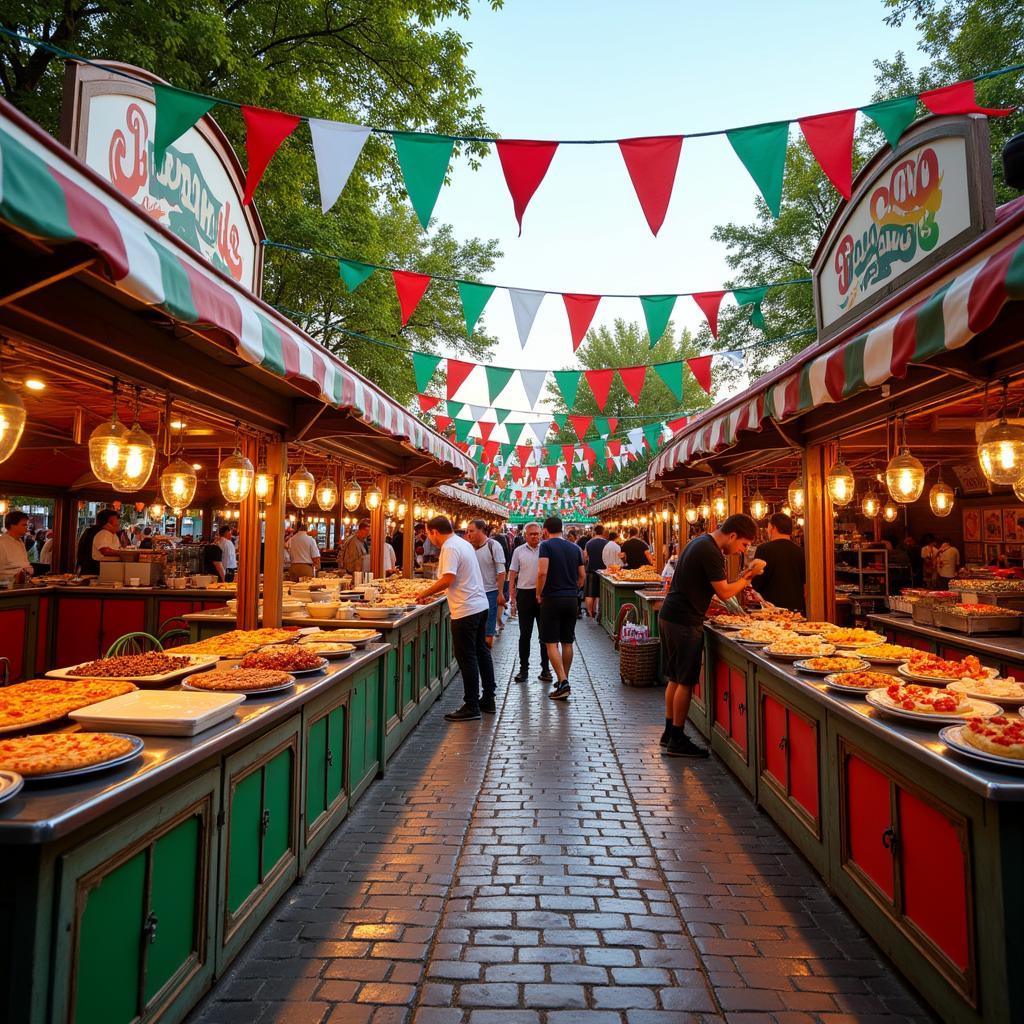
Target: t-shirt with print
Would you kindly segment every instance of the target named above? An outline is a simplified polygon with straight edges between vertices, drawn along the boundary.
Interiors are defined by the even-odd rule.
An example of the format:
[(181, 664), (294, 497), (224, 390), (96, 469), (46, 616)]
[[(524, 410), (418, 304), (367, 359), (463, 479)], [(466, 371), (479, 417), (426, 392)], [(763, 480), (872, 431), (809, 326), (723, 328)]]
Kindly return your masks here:
[(679, 557), (669, 590), (659, 616), (667, 622), (688, 625), (699, 625), (703, 621), (714, 594), (713, 582), (727, 580), (725, 560), (724, 556), (711, 534), (704, 534), (691, 542)]
[(542, 597), (576, 597), (579, 587), (578, 569), (582, 564), (582, 553), (577, 545), (560, 537), (553, 537), (542, 542), (539, 548), (539, 558), (548, 560), (548, 570), (542, 593)]
[(488, 610), (489, 606), (484, 587), (476, 552), (471, 544), (453, 533), (441, 546), (437, 576), (452, 574), (455, 578), (446, 592), (452, 618), (456, 620)]

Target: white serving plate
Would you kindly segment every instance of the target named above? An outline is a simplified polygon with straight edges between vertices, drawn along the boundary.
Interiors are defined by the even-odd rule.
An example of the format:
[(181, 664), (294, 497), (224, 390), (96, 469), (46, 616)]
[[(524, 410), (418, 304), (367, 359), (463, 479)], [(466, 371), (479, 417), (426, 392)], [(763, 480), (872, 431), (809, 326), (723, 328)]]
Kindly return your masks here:
[(75, 778), (100, 772), (127, 763), (141, 754), (144, 748), (144, 741), (138, 736), (120, 733), (111, 733), (111, 735), (120, 736), (133, 742), (133, 749), (123, 754), (100, 763), (66, 771), (28, 776), (26, 780), (31, 783), (52, 781)]
[(814, 654), (799, 653), (799, 654), (775, 652), (771, 650), (772, 644), (767, 644), (763, 650), (763, 653), (776, 660), (794, 662), (801, 659), (823, 656), (831, 656), (835, 654), (836, 648), (830, 644), (823, 644), (823, 650)]
[[(372, 636), (362, 640), (340, 640), (338, 642), (349, 643), (358, 649), (364, 649), (369, 643), (379, 641), (382, 635), (375, 631)], [(318, 640), (322, 641), (325, 636), (330, 636), (331, 630), (325, 630), (312, 634), (307, 638), (311, 641)], [(306, 641), (299, 641), (301, 643)]]
[(969, 699), (969, 711), (961, 714), (944, 714), (909, 711), (896, 706), (883, 687), (866, 693), (865, 698), (866, 702), (876, 709), (890, 715), (919, 722), (961, 722), (969, 718), (988, 718), (1004, 713), (998, 705), (986, 701)]
[[(135, 676), (97, 677), (123, 679), (135, 683), (145, 683), (157, 685), (170, 682), (195, 671), (213, 667), (219, 659), (220, 655), (197, 654), (173, 655), (173, 648), (166, 652), (170, 656), (188, 658), (192, 664), (160, 675)], [(46, 673), (47, 677), (63, 679), (71, 679), (92, 678), (76, 671), (80, 666), (50, 670)]]
[[(794, 667), (800, 671), (810, 674), (826, 677), (835, 673), (830, 670), (824, 670), (807, 667), (806, 661), (809, 659), (803, 658), (794, 662)], [(867, 661), (861, 660), (860, 665), (856, 668), (844, 671), (861, 671), (866, 670), (870, 667)]]
[(872, 664), (877, 665), (898, 666), (906, 663), (907, 658), (889, 658), (875, 657), (861, 652), (858, 656), (863, 658)]
[[(836, 682), (836, 676), (844, 673), (828, 673), (822, 680), (825, 686), (831, 691), (849, 696), (852, 695), (864, 697), (868, 694), (876, 691), (869, 688), (864, 689), (847, 686), (840, 683)], [(850, 671), (866, 671), (863, 669)]]
[(1004, 706), (1020, 708), (1024, 703), (1024, 696), (1013, 697), (1009, 696), (1003, 697), (978, 692), (971, 687), (977, 681), (971, 680), (955, 680), (947, 684), (947, 689), (957, 692), (969, 697), (985, 701), (994, 702)]
[(24, 784), (24, 780), (22, 776), (16, 772), (5, 770), (0, 770), (0, 804), (12, 798), (20, 792)]
[(268, 688), (244, 689), (226, 691), (210, 690), (192, 686), (187, 678), (181, 683), (181, 690), (197, 693), (212, 693), (236, 695), (241, 695), (247, 697), (255, 697), (278, 694), (294, 688), (296, 682), (294, 676), (290, 676), (289, 681), (280, 685)]
[(362, 608), (358, 607), (354, 609), (356, 614), (360, 619), (369, 620), (385, 620), (398, 615), (402, 609), (392, 608), (385, 608), (381, 609), (371, 608)]
[[(959, 677), (936, 677), (923, 675), (911, 672), (907, 664), (902, 663), (898, 666), (897, 670), (900, 675), (912, 681), (935, 686), (943, 686), (948, 683), (959, 681)], [(992, 678), (999, 674), (997, 669), (988, 670)]]
[(962, 740), (961, 734), (964, 727), (960, 725), (947, 725), (939, 731), (939, 738), (949, 747), (959, 753), (989, 765), (1019, 770), (1024, 770), (1024, 760), (1000, 756), (972, 747)]
[(102, 731), (130, 728), (145, 735), (176, 736), (193, 736), (235, 715), (236, 708), (244, 702), (245, 695), (209, 691), (193, 692), (147, 690), (124, 694), (70, 713), (71, 718), (89, 730)]

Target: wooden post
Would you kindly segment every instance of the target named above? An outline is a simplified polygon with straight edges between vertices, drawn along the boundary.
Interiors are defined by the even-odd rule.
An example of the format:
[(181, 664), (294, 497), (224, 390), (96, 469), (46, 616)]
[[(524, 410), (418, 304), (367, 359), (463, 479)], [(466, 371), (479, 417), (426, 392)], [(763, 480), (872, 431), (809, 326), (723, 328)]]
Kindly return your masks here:
[(656, 507), (653, 512), (653, 525), (652, 530), (654, 553), (655, 567), (660, 571), (663, 566), (665, 561), (664, 534), (664, 525), (661, 520), (660, 511)]
[(287, 499), (286, 488), (287, 456), (287, 443), (274, 441), (267, 444), (267, 470), (273, 481), (273, 493), (271, 501), (266, 504), (263, 586), (263, 626), (268, 627), (279, 627), (281, 623), (281, 610), (283, 590), (284, 519)]
[(77, 501), (68, 494), (62, 494), (54, 500), (53, 545), (51, 557), (51, 574), (73, 571), (77, 550)]
[[(236, 544), (238, 567), (236, 571), (237, 599), (236, 625), (241, 629), (255, 629), (259, 625), (260, 523), (256, 493), (251, 489), (245, 500), (240, 503)], [(246, 436), (241, 439), (240, 446), (243, 454), (254, 464), (258, 463), (258, 439)]]
[[(725, 477), (726, 517), (743, 512), (743, 478), (741, 474), (730, 474)], [(728, 579), (735, 579), (743, 569), (741, 556), (726, 556)], [(716, 523), (716, 527), (720, 527), (722, 523)]]
[(414, 485), (411, 481), (406, 481), (403, 486), (403, 499), (406, 504), (406, 511), (403, 527), (403, 575), (407, 578), (412, 578), (415, 573), (415, 548)]
[(685, 517), (686, 497), (686, 492), (681, 490), (676, 492), (676, 513), (679, 517), (678, 534), (678, 554), (681, 556), (683, 550), (689, 538), (689, 525)]
[(382, 494), (381, 501), (377, 508), (370, 513), (371, 548), (370, 553), (370, 568), (374, 578), (378, 579), (384, 577), (384, 545), (386, 541), (386, 506), (389, 484), (389, 477), (383, 474), (376, 478), (376, 484)]
[(834, 519), (826, 482), (827, 474), (836, 459), (836, 445), (830, 443), (809, 446), (804, 453), (805, 508), (804, 513), (804, 551), (807, 574), (807, 617), (813, 621), (835, 621), (836, 607), (835, 576)]

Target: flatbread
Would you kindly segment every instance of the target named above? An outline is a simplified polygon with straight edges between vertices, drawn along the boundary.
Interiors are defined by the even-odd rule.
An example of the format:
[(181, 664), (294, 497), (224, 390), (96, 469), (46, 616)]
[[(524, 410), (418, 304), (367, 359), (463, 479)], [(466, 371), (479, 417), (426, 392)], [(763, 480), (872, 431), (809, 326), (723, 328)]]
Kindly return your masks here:
[(37, 735), (0, 740), (0, 769), (11, 770), (28, 777), (78, 769), (100, 764), (129, 753), (135, 746), (130, 739), (106, 733), (74, 732)]
[(243, 658), (240, 665), (241, 669), (265, 669), (289, 672), (310, 670), (322, 667), (322, 657), (314, 651), (297, 645), (290, 647), (281, 646), (250, 653)]
[(920, 685), (894, 683), (887, 688), (887, 695), (895, 706), (903, 710), (924, 714), (967, 714), (972, 708), (967, 698), (955, 691)]
[(197, 674), (188, 678), (188, 685), (193, 688), (207, 690), (233, 692), (231, 691), (268, 689), (284, 685), (294, 681), (289, 672), (259, 669), (221, 669)]
[(1005, 716), (996, 716), (985, 720), (975, 719), (969, 722), (961, 729), (960, 736), (963, 742), (983, 752), (1003, 757), (1024, 760), (1024, 719)]
[(30, 728), (59, 720), (72, 711), (138, 689), (134, 684), (123, 680), (95, 679), (68, 680), (52, 679), (36, 679), (23, 682), (0, 690), (0, 730), (7, 731)]

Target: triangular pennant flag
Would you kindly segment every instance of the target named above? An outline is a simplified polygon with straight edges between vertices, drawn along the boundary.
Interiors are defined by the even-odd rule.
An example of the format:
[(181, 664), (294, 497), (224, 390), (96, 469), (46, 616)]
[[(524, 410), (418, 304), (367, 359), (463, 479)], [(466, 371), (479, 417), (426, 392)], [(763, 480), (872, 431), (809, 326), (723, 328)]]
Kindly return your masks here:
[(718, 333), (718, 315), (721, 302), (725, 294), (725, 290), (694, 293), (692, 297), (705, 316), (713, 338), (717, 339)]
[(302, 120), (298, 116), (274, 110), (242, 105), (241, 110), (246, 126), (246, 140), (247, 168), (243, 205), (251, 204), (254, 192), (270, 161), (280, 146)]
[(496, 424), (491, 421), (478, 421), (476, 425), (484, 442), (488, 442)]
[(656, 450), (659, 445), (662, 434), (664, 430), (664, 423), (647, 424), (643, 429), (643, 437), (652, 452)]
[(641, 448), (643, 441), (643, 428), (637, 427), (628, 431), (627, 435), (630, 445), (634, 451)]
[(421, 392), (425, 391), (438, 366), (441, 361), (442, 357), (420, 352), (412, 352), (412, 359), (417, 391)]
[(488, 301), (495, 290), (496, 286), (463, 281), (459, 281), (458, 286), (468, 336), (472, 336), (474, 328)]
[(599, 410), (603, 412), (605, 407), (615, 371), (611, 369), (604, 369), (600, 370), (588, 370), (583, 372), (592, 391)]
[(346, 259), (339, 259), (339, 274), (349, 292), (353, 292), (374, 273), (375, 268), (370, 265)]
[(661, 338), (668, 324), (677, 296), (673, 295), (648, 295), (639, 297), (640, 299), (649, 335), (649, 347), (653, 348)]
[(557, 431), (565, 428), (568, 420), (568, 415), (565, 413), (555, 413), (553, 417), (555, 425), (554, 429)]
[(726, 133), (731, 145), (758, 187), (772, 215), (778, 217), (780, 211), (788, 136), (789, 121), (735, 129)]
[(666, 425), (669, 430), (674, 434), (680, 430), (688, 423), (688, 417), (683, 416), (678, 418), (668, 421)]
[(532, 445), (536, 440), (531, 423), (523, 423), (518, 441), (520, 446), (530, 445), (532, 449)]
[(446, 416), (436, 415), (435, 419), (437, 430), (441, 433), (446, 433), (452, 422), (452, 419)]
[(621, 453), (622, 445), (621, 439), (612, 439), (608, 441), (608, 450), (612, 456), (617, 456)]
[(577, 294), (562, 294), (568, 318), (572, 340), (573, 352), (577, 350), (584, 338), (595, 314), (601, 297), (597, 295)]
[(618, 418), (612, 417), (608, 419), (609, 427), (609, 432), (614, 433), (616, 429), (618, 422)]
[(1016, 108), (984, 108), (977, 105), (974, 81), (965, 81), (920, 93), (920, 100), (933, 114), (945, 115), (982, 114), (992, 117), (1001, 117), (1011, 114)]
[(488, 471), (493, 472), (494, 468), (493, 463), (501, 447), (497, 441), (487, 441), (483, 447), (483, 459), (488, 465)]
[(635, 403), (639, 403), (641, 393), (646, 375), (647, 366), (636, 366), (634, 367), (624, 367), (619, 369), (619, 376), (626, 390), (633, 399)]
[(752, 325), (763, 330), (766, 326), (761, 305), (767, 293), (767, 287), (759, 286), (733, 290), (733, 296), (739, 306), (753, 304), (751, 315), (751, 321)]
[(460, 403), (449, 400), (447, 403), (447, 414), (453, 418), (464, 418), (465, 407), (465, 403)]
[(395, 132), (392, 137), (407, 192), (422, 227), (427, 228), (449, 165), (454, 146), (454, 138), (427, 133), (409, 133)]
[(609, 432), (609, 419), (606, 417), (595, 417), (593, 425), (599, 436), (605, 437)]
[(496, 140), (495, 144), (501, 164), (504, 176), (512, 198), (520, 236), (522, 232), (522, 219), (528, 204), (545, 175), (557, 148), (558, 142), (526, 140)]
[(418, 394), (417, 398), (422, 413), (426, 413), (437, 406), (441, 401), (440, 396), (434, 396), (422, 394)]
[(591, 454), (590, 462), (599, 462), (604, 460), (607, 446), (607, 442), (602, 439), (596, 439), (588, 442)]
[(580, 380), (582, 375), (581, 371), (563, 370), (561, 371), (553, 371), (553, 375), (567, 407), (571, 409), (575, 404)]
[(521, 369), (519, 373), (527, 399), (528, 406), (531, 410), (536, 405), (547, 376), (547, 370), (531, 370)]
[(530, 456), (532, 453), (532, 445), (521, 444), (515, 447), (517, 460), (519, 464), (519, 466), (525, 468), (528, 464)]
[(691, 371), (704, 391), (709, 394), (711, 393), (711, 373), (712, 355), (704, 355), (698, 357), (688, 358), (686, 361)]
[(449, 400), (453, 399), (456, 393), (474, 369), (477, 364), (451, 358), (447, 358), (447, 396)]
[(485, 412), (485, 407), (471, 404), (469, 404), (465, 407), (469, 410), (471, 418), (475, 421), (481, 420)]
[(865, 115), (873, 121), (883, 133), (892, 149), (896, 148), (902, 135), (915, 120), (918, 100), (917, 94), (909, 96), (898, 97), (872, 104), (860, 108)]
[(683, 393), (683, 365), (681, 360), (669, 362), (653, 364), (653, 369), (668, 388), (676, 399), (681, 401)]
[(309, 118), (309, 122), (321, 196), (322, 211), (326, 213), (332, 208), (343, 190), (370, 132), (368, 127), (341, 122)]
[(732, 350), (720, 353), (730, 364), (737, 368), (742, 370), (745, 365), (745, 354), (744, 350)]
[(855, 108), (840, 111), (820, 114), (799, 119), (800, 128), (809, 147), (822, 170), (844, 198), (850, 200), (852, 187), (852, 155), (856, 113)]
[(508, 289), (521, 346), (525, 349), (536, 315), (546, 292), (521, 289)]
[(167, 148), (187, 131), (216, 104), (216, 100), (160, 84), (154, 83), (156, 118), (154, 133), (154, 167), (149, 170), (154, 179), (163, 165)]
[(551, 466), (547, 467), (547, 472), (549, 483), (552, 487), (556, 486), (558, 482), (559, 468), (556, 464)]
[(562, 456), (563, 460), (567, 467), (571, 467), (574, 461), (575, 447), (571, 444), (561, 445)]
[(473, 420), (465, 419), (455, 419), (454, 422), (456, 434), (456, 440), (464, 443), (468, 441), (470, 432), (474, 424)]
[(485, 369), (488, 392), (488, 402), (493, 403), (512, 377), (514, 370), (510, 368), (492, 366), (488, 365)]
[(580, 441), (583, 440), (592, 422), (593, 417), (587, 416), (568, 416), (568, 420)]
[(629, 175), (649, 226), (653, 234), (657, 235), (663, 223), (671, 197), (683, 139), (681, 135), (637, 138), (619, 140), (619, 146)]
[(397, 270), (391, 270), (397, 295), (400, 304), (402, 327), (406, 326), (411, 316), (424, 294), (432, 279), (429, 275), (413, 272)]

